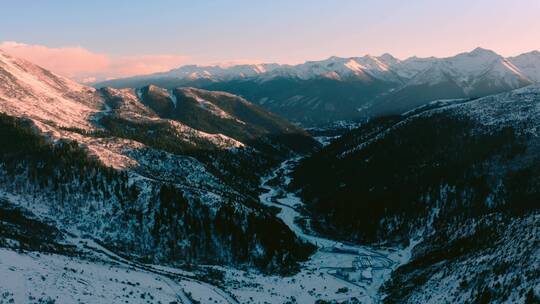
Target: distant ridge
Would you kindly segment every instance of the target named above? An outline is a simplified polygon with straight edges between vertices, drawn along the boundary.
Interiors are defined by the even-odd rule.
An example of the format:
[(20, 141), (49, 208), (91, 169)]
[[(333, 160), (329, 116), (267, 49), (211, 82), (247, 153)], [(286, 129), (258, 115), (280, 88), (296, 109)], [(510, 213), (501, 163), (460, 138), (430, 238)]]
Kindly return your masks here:
[(323, 125), (343, 120), (358, 120), (385, 115), (400, 114), (438, 99), (463, 99), (476, 98), (520, 88), (540, 81), (540, 53), (536, 51), (513, 57), (506, 58), (490, 50), (477, 48), (471, 51), (444, 58), (429, 57), (425, 58), (412, 57), (402, 61), (387, 53), (380, 56), (370, 56), (342, 58), (334, 56), (324, 60), (307, 62), (296, 65), (264, 64), (240, 65), (227, 67), (187, 65), (167, 72), (113, 80), (95, 84), (96, 87), (107, 86), (122, 88), (137, 88), (152, 84), (170, 89), (178, 87), (192, 87), (229, 92), (246, 98), (279, 115), (305, 126), (314, 126)]

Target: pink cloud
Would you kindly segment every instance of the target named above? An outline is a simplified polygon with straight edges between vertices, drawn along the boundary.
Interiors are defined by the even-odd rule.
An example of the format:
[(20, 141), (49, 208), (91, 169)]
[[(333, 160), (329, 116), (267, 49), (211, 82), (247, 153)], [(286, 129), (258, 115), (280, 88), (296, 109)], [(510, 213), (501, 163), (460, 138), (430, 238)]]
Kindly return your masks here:
[(39, 45), (32, 45), (10, 41), (0, 42), (0, 48), (10, 54), (17, 57), (23, 58), (61, 75), (66, 76), (81, 82), (92, 82), (100, 80), (138, 75), (166, 71), (177, 67), (186, 63), (189, 57), (180, 55), (168, 55), (164, 54), (150, 55), (112, 56), (92, 52), (82, 47), (67, 47), (55, 48)]
[(128, 76), (146, 74), (167, 71), (171, 69), (176, 68), (180, 65), (185, 64), (190, 58), (186, 56), (176, 55), (141, 55), (139, 56), (131, 56), (113, 57), (111, 63), (110, 68), (118, 75), (123, 77)]

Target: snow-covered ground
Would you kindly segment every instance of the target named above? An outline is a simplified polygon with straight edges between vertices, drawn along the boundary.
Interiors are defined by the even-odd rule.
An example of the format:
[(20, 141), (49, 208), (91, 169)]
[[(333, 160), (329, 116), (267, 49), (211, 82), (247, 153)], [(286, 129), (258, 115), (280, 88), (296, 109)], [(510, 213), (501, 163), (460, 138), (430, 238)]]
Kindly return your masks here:
[(20, 253), (6, 249), (0, 249), (0, 303), (7, 303), (24, 303), (145, 303), (149, 300), (153, 303), (170, 303), (178, 300), (176, 291), (165, 279), (152, 273), (139, 271), (120, 265), (104, 264), (61, 255), (37, 253)]
[(225, 292), (214, 286), (190, 277), (190, 273), (165, 267), (141, 264), (127, 260), (102, 247), (92, 240), (77, 238), (73, 238), (68, 241), (82, 250), (84, 257), (32, 252), (17, 251), (5, 248), (0, 248), (0, 294), (0, 303), (181, 303), (185, 304), (198, 303), (212, 303), (225, 304), (237, 302)]

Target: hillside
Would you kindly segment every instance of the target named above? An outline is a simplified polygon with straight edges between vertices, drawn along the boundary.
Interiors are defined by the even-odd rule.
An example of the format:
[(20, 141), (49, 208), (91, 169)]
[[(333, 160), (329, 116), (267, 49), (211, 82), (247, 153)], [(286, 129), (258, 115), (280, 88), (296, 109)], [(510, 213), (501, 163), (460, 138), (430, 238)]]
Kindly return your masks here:
[(251, 103), (244, 99), (229, 93), (210, 91), (192, 88), (179, 88), (168, 91), (155, 86), (148, 86), (140, 90), (142, 100), (147, 106), (155, 111), (161, 117), (183, 122), (190, 127), (209, 133), (219, 133), (274, 155), (279, 155), (291, 150), (298, 153), (310, 152), (316, 144), (306, 132), (283, 119)]
[[(325, 235), (355, 242), (382, 244), (406, 243), (419, 238), (423, 240), (413, 251), (412, 262), (395, 272), (393, 283), (388, 285), (389, 302), (423, 302), (429, 300), (420, 294), (429, 294), (431, 301), (453, 301), (462, 302), (469, 297), (480, 299), (487, 296), (495, 302), (522, 299), (529, 290), (520, 290), (526, 286), (537, 286), (537, 277), (529, 275), (524, 278), (518, 274), (538, 272), (533, 264), (523, 263), (522, 251), (511, 251), (513, 247), (524, 246), (534, 251), (530, 244), (538, 241), (538, 234), (528, 232), (538, 213), (538, 153), (540, 143), (535, 134), (539, 118), (540, 87), (536, 85), (467, 102), (447, 103), (433, 109), (418, 110), (402, 116), (392, 116), (373, 120), (337, 140), (300, 164), (294, 173), (294, 182), (308, 206), (308, 211), (312, 218), (311, 227)], [(467, 274), (464, 283), (458, 287), (438, 288), (440, 282), (456, 282), (457, 273)], [(507, 265), (498, 269), (499, 281), (487, 280), (488, 273), (501, 263)], [(510, 228), (515, 233), (513, 239), (506, 233)], [(496, 252), (508, 252), (502, 256)]]

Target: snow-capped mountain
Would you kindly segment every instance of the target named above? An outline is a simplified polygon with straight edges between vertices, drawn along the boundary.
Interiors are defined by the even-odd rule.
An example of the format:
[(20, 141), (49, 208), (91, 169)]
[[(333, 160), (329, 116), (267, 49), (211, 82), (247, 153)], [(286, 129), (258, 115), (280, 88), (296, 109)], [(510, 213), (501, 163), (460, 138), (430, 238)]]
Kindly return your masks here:
[[(269, 79), (276, 77), (290, 77), (306, 80), (320, 77), (324, 77), (345, 80), (352, 78), (357, 78), (361, 80), (368, 80), (372, 77), (382, 80), (395, 82), (410, 81), (412, 85), (422, 83), (433, 83), (439, 80), (446, 80), (445, 75), (452, 78), (466, 89), (486, 76), (501, 77), (507, 77), (507, 73), (511, 74), (513, 78), (520, 78), (524, 81), (530, 80), (528, 74), (535, 75), (538, 71), (537, 65), (540, 55), (537, 51), (510, 58), (505, 58), (488, 49), (476, 48), (475, 50), (446, 58), (423, 58), (413, 57), (402, 60), (398, 59), (387, 53), (380, 56), (370, 56), (344, 58), (335, 56), (321, 61), (309, 61), (299, 65), (261, 64), (237, 65), (228, 67), (187, 65), (167, 72), (136, 77), (133, 79), (172, 78), (185, 79), (189, 80), (204, 79), (215, 81), (224, 81), (238, 79), (254, 78)], [(129, 78), (105, 82), (97, 86), (107, 85), (128, 87)], [(510, 85), (515, 87), (517, 83), (512, 79), (502, 79)], [(527, 66), (528, 73), (521, 70), (520, 66)], [(484, 75), (490, 72), (494, 75)]]
[(412, 78), (419, 73), (429, 68), (432, 64), (438, 60), (437, 58), (433, 57), (423, 58), (415, 57), (411, 57), (404, 60), (400, 60), (394, 57), (389, 54), (386, 54), (380, 57), (380, 61), (381, 60), (391, 67), (393, 71), (401, 77), (406, 80)]
[(363, 57), (345, 58), (333, 57), (320, 61), (309, 61), (302, 64), (291, 66), (281, 66), (258, 77), (263, 80), (267, 80), (277, 77), (287, 77), (305, 80), (313, 79), (319, 77), (341, 80), (354, 80), (369, 81), (374, 78), (387, 81), (396, 82), (400, 82), (400, 78), (392, 71), (389, 65), (379, 58), (374, 56), (367, 55)]
[[(390, 272), (407, 259), (410, 249), (383, 250), (347, 245), (304, 232), (298, 223), (301, 201), (292, 193), (288, 193), (289, 169), (304, 152), (311, 152), (319, 146), (305, 131), (234, 94), (191, 88), (166, 89), (154, 86), (131, 89), (102, 88), (98, 90), (79, 85), (27, 62), (2, 54), (0, 62), (2, 80), (0, 88), (0, 275), (11, 280), (0, 280), (0, 302), (15, 303), (220, 303), (303, 303), (343, 301), (371, 303), (377, 299), (377, 289), (388, 277)], [(377, 268), (355, 270), (369, 279), (352, 285), (325, 267), (348, 269), (356, 265), (355, 258), (372, 257)], [(328, 251), (328, 246), (355, 250), (348, 259), (340, 260), (341, 252)], [(288, 204), (287, 212), (279, 209)]]
[(432, 61), (430, 65), (407, 82), (406, 86), (429, 85), (435, 85), (446, 82), (450, 82), (455, 84), (462, 89), (464, 94), (474, 94), (475, 91), (483, 90), (485, 85), (506, 90), (510, 90), (530, 84), (532, 82), (521, 71), (508, 60), (492, 51), (480, 48), (477, 48), (471, 52), (459, 54), (453, 57)]
[(473, 98), (499, 93), (526, 86), (533, 83), (526, 74), (508, 60), (492, 51), (478, 48), (471, 52), (459, 54), (452, 57), (434, 60), (422, 61), (427, 66), (411, 78), (402, 86), (383, 96), (376, 101), (366, 110), (370, 116), (376, 116), (392, 114), (399, 114), (438, 99)]
[[(218, 90), (222, 86), (232, 86), (246, 95), (264, 96), (257, 102), (275, 110), (324, 119), (334, 119), (359, 107), (413, 87), (426, 89), (415, 97), (451, 92), (459, 96), (525, 85), (531, 76), (520, 69), (536, 58), (530, 54), (513, 63), (487, 50), (478, 50), (443, 59), (411, 59), (402, 61), (387, 54), (379, 57), (331, 58), (322, 62), (309, 62), (296, 69), (284, 65), (266, 72), (250, 70), (253, 76), (222, 80), (211, 69), (189, 76), (214, 89), (149, 85), (133, 88), (88, 88), (0, 51), (0, 276), (10, 280), (0, 280), (0, 303), (151, 303), (421, 303), (425, 302), (538, 303), (539, 258), (540, 141), (537, 136), (540, 119), (540, 83), (481, 98), (461, 98), (430, 101), (400, 115), (376, 117), (352, 128), (323, 148), (302, 129), (239, 96)], [(332, 135), (335, 130), (320, 129), (320, 134)]]
[(508, 60), (532, 81), (536, 82), (540, 82), (540, 51), (533, 51), (528, 53), (522, 54), (518, 56), (508, 58)]
[(117, 87), (139, 87), (154, 84), (170, 89), (180, 86), (192, 86), (207, 89), (224, 91), (245, 97), (273, 112), (307, 126), (331, 123), (342, 120), (352, 120), (388, 114), (398, 114), (438, 99), (459, 98), (476, 98), (525, 86), (540, 79), (540, 59), (537, 51), (510, 58), (505, 58), (489, 50), (478, 48), (472, 51), (445, 58), (423, 58), (413, 57), (401, 60), (390, 55), (354, 57), (347, 58), (333, 57), (319, 61), (310, 61), (296, 65), (269, 64), (265, 65), (241, 65), (224, 68), (217, 66), (209, 67), (187, 66), (165, 73), (109, 81), (95, 85), (98, 87), (106, 85)]
[(165, 78), (176, 78), (183, 79), (185, 78), (193, 80), (198, 79), (207, 79), (215, 81), (220, 81), (241, 78), (255, 77), (255, 76), (270, 72), (280, 67), (280, 64), (246, 64), (242, 65), (235, 65), (227, 67), (217, 65), (211, 66), (188, 65), (166, 72), (154, 74), (151, 76)]

